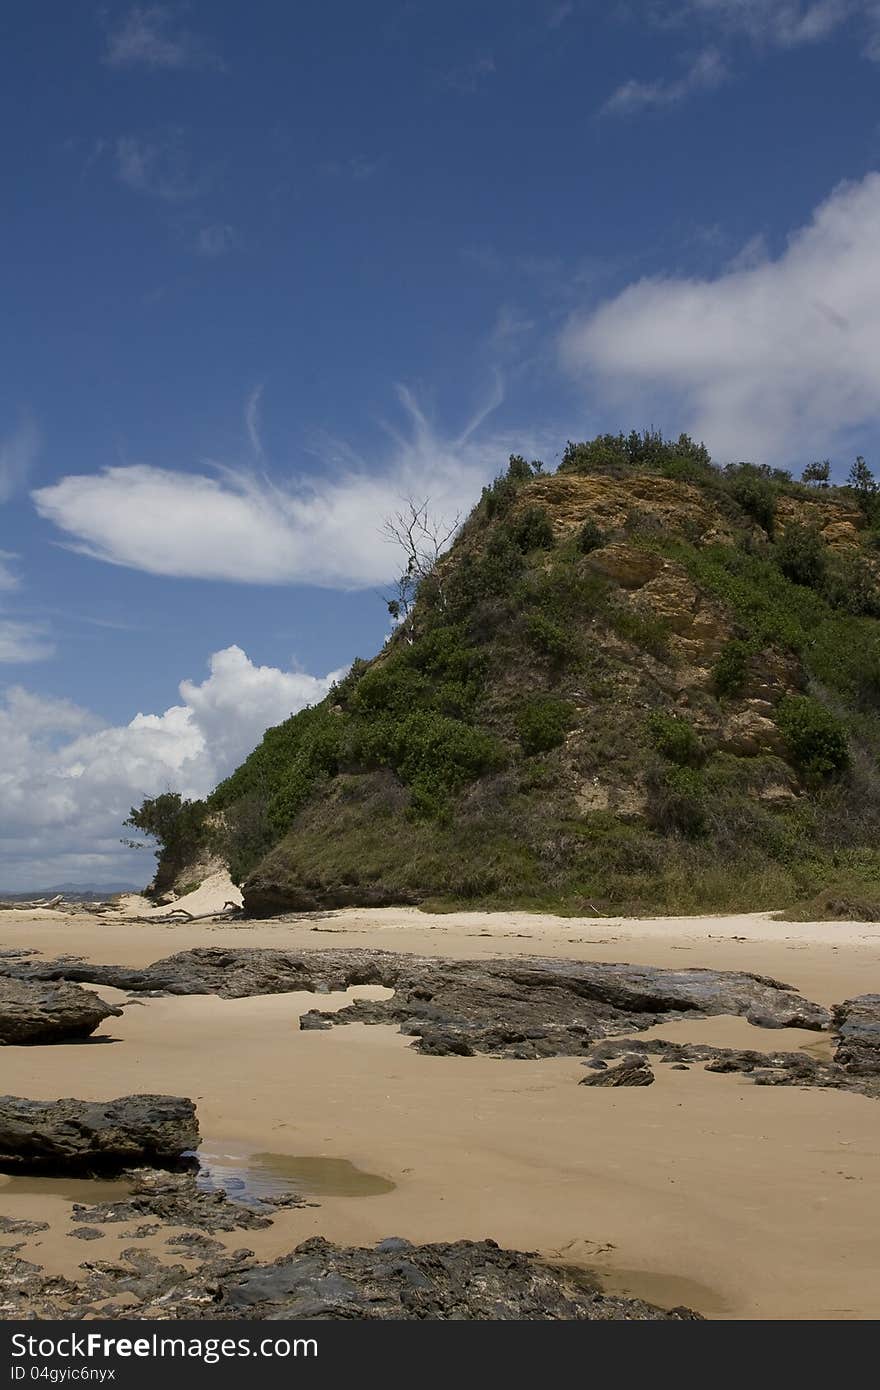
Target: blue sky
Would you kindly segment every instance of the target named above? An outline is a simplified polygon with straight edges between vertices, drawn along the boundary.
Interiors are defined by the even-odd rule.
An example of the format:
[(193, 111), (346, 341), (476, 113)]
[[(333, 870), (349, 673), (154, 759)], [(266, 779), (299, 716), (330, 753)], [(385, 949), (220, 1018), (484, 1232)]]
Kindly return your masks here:
[(396, 561), (380, 526), (404, 495), (430, 496), (444, 516), (466, 509), (513, 449), (554, 462), (567, 438), (647, 424), (699, 434), (719, 459), (750, 457), (795, 467), (828, 454), (843, 473), (858, 451), (877, 462), (880, 423), (880, 6), (873, 0), (694, 0), (618, 5), (590, 0), (413, 0), (397, 3), (62, 4), (36, 0), (5, 15), (0, 81), (5, 253), (0, 263), (5, 349), (0, 401), (0, 886), (145, 877), (146, 867), (118, 847), (120, 813), (166, 785), (201, 795), (249, 749), (266, 726), (324, 692), (329, 675), (378, 647), (388, 629), (381, 594)]

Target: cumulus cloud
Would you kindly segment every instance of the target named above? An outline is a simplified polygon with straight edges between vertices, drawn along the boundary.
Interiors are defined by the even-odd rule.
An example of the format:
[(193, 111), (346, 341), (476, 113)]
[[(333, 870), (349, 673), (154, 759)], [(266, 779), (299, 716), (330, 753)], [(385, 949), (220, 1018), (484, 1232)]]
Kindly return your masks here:
[(172, 8), (160, 5), (148, 6), (133, 6), (109, 34), (104, 59), (110, 67), (121, 68), (141, 65), (152, 69), (180, 70), (190, 68), (223, 68), (222, 62), (203, 38), (177, 26)]
[[(323, 447), (327, 468), (322, 475), (275, 481), (261, 473), (223, 467), (215, 476), (141, 464), (110, 467), (97, 474), (68, 476), (32, 494), (39, 513), (70, 537), (72, 548), (100, 560), (160, 575), (269, 584), (302, 583), (347, 590), (384, 582), (393, 574), (400, 559), (382, 534), (383, 521), (407, 497), (430, 498), (432, 512), (448, 518), (471, 507), (482, 484), (502, 469), (511, 450), (535, 452), (535, 440), (482, 433), (483, 421), (500, 400), (497, 385), (490, 400), (457, 438), (440, 437), (407, 389), (398, 390), (411, 425), (405, 436), (387, 426), (392, 441), (390, 457), (368, 463), (343, 444), (326, 440)], [(259, 446), (257, 394), (249, 404), (246, 423), (252, 444)]]
[(24, 415), (16, 428), (0, 440), (0, 502), (5, 502), (23, 485), (38, 455), (40, 446), (40, 433), (35, 421), (28, 415)]
[(874, 173), (860, 182), (841, 185), (816, 211), (810, 224), (794, 234), (780, 257), (729, 270), (714, 279), (657, 278), (638, 281), (599, 308), (569, 322), (561, 341), (562, 359), (570, 371), (644, 420), (658, 417), (650, 412), (659, 399), (721, 458), (748, 457), (781, 463), (830, 451), (857, 430), (880, 423), (880, 260), (877, 255), (877, 228), (880, 221), (880, 175)]
[(727, 73), (720, 54), (716, 48), (709, 48), (699, 54), (682, 77), (671, 80), (657, 79), (648, 82), (630, 78), (617, 88), (603, 106), (602, 113), (608, 115), (631, 115), (646, 109), (666, 108), (678, 105), (694, 93), (715, 89), (726, 80)]
[(153, 861), (121, 848), (122, 822), (132, 805), (172, 787), (189, 796), (203, 796), (250, 752), (267, 728), (323, 697), (341, 671), (322, 677), (255, 664), (235, 645), (211, 656), (209, 676), (200, 683), (185, 679), (179, 686), (181, 702), (159, 714), (138, 714), (125, 726), (104, 726), (95, 716), (69, 702), (46, 698), (15, 686), (0, 701), (0, 888), (14, 890), (71, 880), (77, 882), (149, 878)]

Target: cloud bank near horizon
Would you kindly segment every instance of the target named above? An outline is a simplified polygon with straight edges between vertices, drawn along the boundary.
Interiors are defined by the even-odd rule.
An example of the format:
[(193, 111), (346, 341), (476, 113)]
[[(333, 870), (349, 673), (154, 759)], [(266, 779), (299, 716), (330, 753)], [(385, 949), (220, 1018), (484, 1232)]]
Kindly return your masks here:
[(179, 687), (181, 702), (159, 714), (139, 713), (126, 725), (109, 726), (69, 701), (45, 697), (18, 686), (9, 687), (0, 701), (0, 889), (15, 892), (62, 882), (117, 881), (125, 878), (147, 882), (154, 868), (151, 856), (122, 849), (123, 819), (144, 797), (172, 789), (192, 797), (204, 796), (256, 746), (267, 728), (323, 698), (341, 671), (321, 676), (254, 664), (239, 646), (231, 646), (210, 656), (208, 677), (202, 681), (182, 680)]

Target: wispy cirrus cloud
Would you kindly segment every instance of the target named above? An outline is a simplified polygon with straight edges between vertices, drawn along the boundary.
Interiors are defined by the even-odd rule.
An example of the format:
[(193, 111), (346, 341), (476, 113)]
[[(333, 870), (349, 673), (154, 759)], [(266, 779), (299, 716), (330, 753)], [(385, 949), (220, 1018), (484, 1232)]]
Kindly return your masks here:
[[(155, 574), (262, 584), (310, 584), (339, 589), (361, 588), (384, 582), (393, 574), (398, 559), (381, 533), (384, 520), (408, 496), (429, 497), (436, 514), (449, 518), (473, 505), (483, 484), (502, 469), (511, 451), (541, 452), (539, 440), (488, 430), (487, 420), (503, 396), (503, 384), (496, 374), (488, 398), (458, 435), (445, 435), (436, 429), (407, 388), (397, 388), (407, 427), (386, 426), (391, 445), (380, 457), (365, 458), (345, 444), (325, 437), (318, 445), (325, 472), (273, 478), (255, 468), (218, 467), (214, 474), (144, 464), (111, 467), (92, 474), (68, 476), (32, 494), (39, 514), (66, 534), (73, 549), (94, 558)], [(245, 423), (256, 465), (262, 463), (258, 391), (250, 397)]]
[(180, 26), (175, 8), (163, 5), (133, 6), (108, 33), (104, 61), (109, 67), (120, 68), (142, 66), (152, 69), (177, 70), (200, 68), (223, 69), (225, 65), (206, 39)]
[(14, 552), (0, 550), (0, 592), (9, 592), (17, 589), (20, 584), (20, 579), (13, 566), (18, 557)]
[(40, 430), (34, 418), (28, 413), (24, 413), (16, 427), (0, 440), (0, 503), (7, 501), (24, 485), (39, 453), (41, 442)]
[(199, 255), (209, 258), (216, 258), (236, 249), (239, 244), (239, 239), (236, 230), (230, 223), (214, 223), (200, 229), (195, 240), (195, 249)]
[(695, 94), (717, 88), (731, 76), (744, 43), (752, 51), (792, 50), (808, 45), (819, 43), (849, 28), (867, 58), (880, 61), (880, 0), (672, 0), (651, 6), (645, 16), (633, 9), (623, 11), (624, 16), (652, 24), (671, 33), (685, 32), (689, 43), (704, 42), (702, 52), (683, 75), (628, 79), (614, 91), (601, 109), (603, 114), (628, 114), (677, 105)]
[(116, 140), (114, 149), (117, 177), (124, 186), (139, 194), (172, 203), (181, 203), (193, 200), (206, 191), (208, 180), (205, 174), (195, 174), (190, 155), (184, 146), (180, 133), (176, 131), (157, 139), (145, 139), (135, 136), (123, 136)]
[(0, 664), (24, 664), (45, 660), (53, 656), (55, 652), (55, 646), (43, 625), (29, 622), (0, 617)]
[(764, 46), (794, 47), (823, 40), (849, 20), (860, 19), (872, 27), (880, 21), (880, 14), (875, 0), (687, 0), (678, 10), (687, 18), (714, 25), (729, 34), (744, 35), (757, 44)]
[(779, 464), (815, 457), (849, 445), (856, 433), (880, 427), (880, 263), (877, 256), (877, 227), (880, 223), (880, 174), (874, 172), (859, 182), (840, 185), (816, 210), (810, 223), (793, 234), (782, 254), (772, 259), (758, 240), (745, 255), (714, 278), (657, 277), (639, 280), (599, 307), (570, 320), (560, 341), (561, 361), (594, 398), (600, 396), (638, 419), (682, 423), (723, 459), (748, 457)]
[(487, 52), (464, 61), (448, 69), (441, 77), (441, 85), (454, 90), (468, 93), (477, 91), (485, 82), (494, 76), (496, 69), (494, 57)]
[(601, 108), (601, 114), (623, 116), (631, 115), (645, 110), (669, 108), (679, 105), (694, 93), (715, 90), (727, 79), (728, 73), (719, 51), (713, 47), (700, 52), (684, 73), (678, 78), (645, 81), (633, 78), (626, 81), (616, 89)]

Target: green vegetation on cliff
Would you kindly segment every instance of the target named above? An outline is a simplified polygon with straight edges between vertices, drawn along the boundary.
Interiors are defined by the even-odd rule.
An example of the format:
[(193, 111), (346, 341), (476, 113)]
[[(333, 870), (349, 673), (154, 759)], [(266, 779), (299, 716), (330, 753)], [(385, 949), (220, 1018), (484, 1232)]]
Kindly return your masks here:
[(846, 487), (829, 487), (824, 464), (810, 465), (800, 484), (782, 471), (743, 464), (721, 470), (686, 436), (672, 443), (651, 432), (568, 445), (555, 475), (517, 456), (483, 495), (448, 552), (420, 582), (414, 603), (376, 659), (358, 662), (323, 702), (268, 731), (258, 748), (207, 800), (186, 808), (187, 833), (222, 850), (254, 911), (396, 901), (500, 907), (513, 904), (571, 912), (690, 911), (781, 907), (831, 893), (839, 901), (880, 900), (880, 530), (874, 480), (860, 459)]

